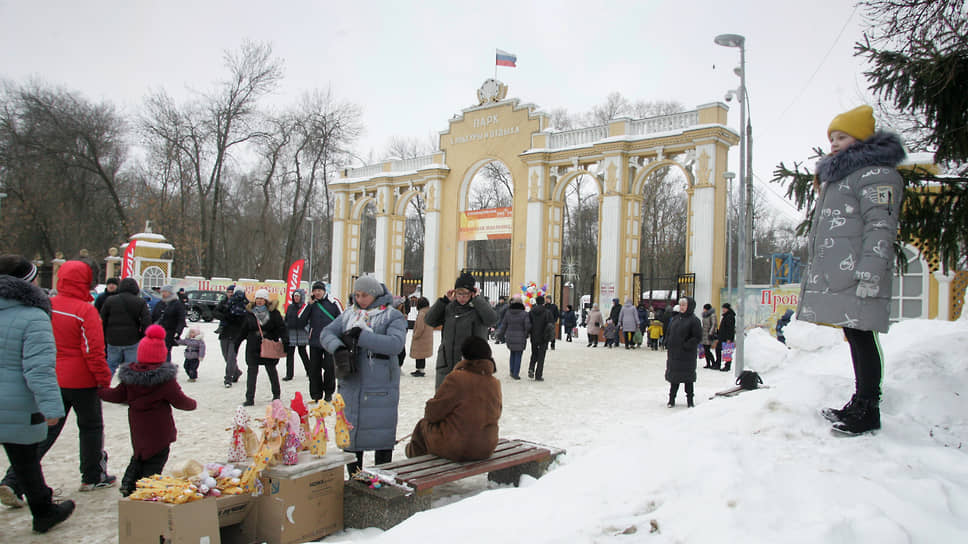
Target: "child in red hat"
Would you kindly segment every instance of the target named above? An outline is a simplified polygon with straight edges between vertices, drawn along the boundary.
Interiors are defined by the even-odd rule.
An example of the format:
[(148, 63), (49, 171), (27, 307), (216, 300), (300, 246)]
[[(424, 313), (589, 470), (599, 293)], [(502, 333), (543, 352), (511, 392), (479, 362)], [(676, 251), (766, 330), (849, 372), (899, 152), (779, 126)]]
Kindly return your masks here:
[(176, 381), (177, 368), (170, 362), (166, 362), (168, 353), (165, 341), (165, 331), (160, 325), (150, 325), (146, 331), (145, 337), (140, 341), (137, 352), (137, 362), (122, 365), (118, 372), (120, 383), (117, 387), (100, 389), (97, 393), (104, 401), (129, 405), (128, 415), (133, 454), (122, 480), (120, 490), (124, 497), (135, 491), (136, 483), (140, 478), (160, 473), (168, 459), (171, 444), (176, 440), (176, 430), (171, 407), (188, 411), (196, 409), (196, 401), (186, 396)]

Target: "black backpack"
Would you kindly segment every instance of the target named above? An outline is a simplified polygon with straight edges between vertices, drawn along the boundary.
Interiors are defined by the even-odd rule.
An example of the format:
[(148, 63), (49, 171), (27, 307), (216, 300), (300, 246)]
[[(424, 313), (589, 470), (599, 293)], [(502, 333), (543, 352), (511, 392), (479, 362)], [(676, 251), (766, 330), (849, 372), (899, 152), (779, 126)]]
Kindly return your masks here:
[(744, 370), (736, 380), (736, 384), (745, 390), (753, 390), (758, 388), (759, 384), (763, 384), (763, 381), (756, 371)]

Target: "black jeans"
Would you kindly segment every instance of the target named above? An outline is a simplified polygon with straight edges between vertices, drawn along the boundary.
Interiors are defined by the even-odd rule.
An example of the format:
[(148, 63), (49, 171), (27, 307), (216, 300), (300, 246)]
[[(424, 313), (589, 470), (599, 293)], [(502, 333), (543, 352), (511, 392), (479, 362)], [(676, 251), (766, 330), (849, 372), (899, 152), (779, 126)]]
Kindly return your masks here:
[(197, 372), (199, 365), (199, 359), (196, 358), (192, 359), (185, 359), (184, 364), (184, 368), (187, 374), (190, 379), (197, 379)]
[[(29, 506), (34, 516), (46, 514), (51, 502), (52, 492), (45, 482), (38, 453), (40, 443), (26, 445), (9, 443), (2, 443), (11, 466), (9, 472), (13, 474), (16, 484), (10, 486), (19, 497), (25, 495)], [(5, 478), (4, 485), (9, 485)]]
[(324, 395), (331, 395), (336, 391), (335, 363), (332, 354), (320, 347), (310, 346), (310, 353), (309, 366), (307, 371), (309, 378), (309, 387), (310, 397), (314, 400), (324, 399)]
[(843, 329), (845, 337), (849, 344), (855, 376), (855, 392), (859, 396), (879, 401), (881, 392), (882, 361), (878, 339), (876, 332), (845, 328)]
[[(96, 388), (70, 389), (60, 388), (66, 417), (60, 419), (57, 424), (48, 428), (47, 438), (36, 445), (38, 461), (42, 459), (56, 441), (63, 428), (71, 409), (75, 410), (78, 429), (79, 447), (79, 466), (83, 483), (99, 483), (106, 475), (106, 455), (103, 451), (104, 440), (101, 401), (96, 392)], [(14, 475), (11, 467), (3, 481), (19, 493), (19, 483)]]
[(279, 399), (281, 395), (281, 388), (276, 366), (276, 364), (247, 364), (246, 389), (245, 399), (250, 402), (254, 402), (254, 398), (259, 367), (263, 365), (269, 378), (271, 390), (274, 399)]
[(142, 478), (161, 473), (168, 459), (170, 451), (170, 446), (145, 459), (141, 459), (138, 455), (132, 455), (123, 477), (120, 490), (122, 494), (126, 496), (135, 490), (137, 481)]
[(421, 358), (419, 359), (415, 359), (415, 365), (417, 370), (424, 370), (426, 367), (426, 360), (425, 358)]
[(531, 355), (529, 363), (529, 376), (533, 375), (535, 379), (543, 378), (543, 368), (548, 347), (546, 343), (543, 343), (539, 345), (532, 343), (531, 350)]
[(307, 346), (298, 346), (287, 343), (286, 346), (286, 372), (285, 377), (291, 379), (294, 375), (294, 362), (295, 354), (298, 348), (299, 357), (308, 376), (310, 367), (309, 358), (307, 351)]
[[(350, 477), (363, 467), (363, 456), (364, 452), (360, 451), (352, 452), (347, 450), (347, 453), (355, 453), (356, 457), (356, 461), (346, 465)], [(375, 455), (374, 464), (378, 465), (391, 462), (393, 450), (391, 449), (384, 450), (375, 450)]]
[[(685, 382), (684, 387), (686, 395), (688, 400), (691, 400), (694, 396), (694, 382)], [(679, 382), (675, 382), (670, 384), (669, 399), (671, 403), (675, 398), (677, 394), (679, 387)]]

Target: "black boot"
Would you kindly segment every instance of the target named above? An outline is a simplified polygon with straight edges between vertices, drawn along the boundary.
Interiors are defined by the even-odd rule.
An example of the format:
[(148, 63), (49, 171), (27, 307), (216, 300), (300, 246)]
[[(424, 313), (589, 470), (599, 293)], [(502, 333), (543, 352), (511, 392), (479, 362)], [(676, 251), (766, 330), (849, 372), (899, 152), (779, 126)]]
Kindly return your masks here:
[(877, 398), (861, 397), (857, 397), (854, 401), (850, 410), (846, 413), (842, 422), (834, 424), (832, 430), (841, 433), (854, 436), (880, 429), (879, 402)]
[(687, 395), (687, 407), (691, 407), (689, 408), (695, 407), (694, 400), (694, 395), (689, 394), (691, 395)]
[(45, 533), (56, 525), (70, 517), (74, 510), (75, 506), (74, 502), (70, 500), (66, 500), (58, 503), (52, 503), (38, 507), (31, 505), (31, 509), (33, 513), (33, 530), (38, 533)]
[(731, 367), (731, 361), (725, 363), (721, 370), (722, 372), (726, 372), (730, 371)]
[(669, 399), (667, 405), (667, 407), (671, 408), (675, 406), (675, 398), (677, 394), (678, 390), (678, 383), (671, 383), (670, 386), (669, 395)]
[(851, 398), (841, 409), (831, 408), (824, 408), (820, 410), (821, 415), (830, 422), (835, 423), (843, 422), (852, 409), (857, 397), (856, 392)]

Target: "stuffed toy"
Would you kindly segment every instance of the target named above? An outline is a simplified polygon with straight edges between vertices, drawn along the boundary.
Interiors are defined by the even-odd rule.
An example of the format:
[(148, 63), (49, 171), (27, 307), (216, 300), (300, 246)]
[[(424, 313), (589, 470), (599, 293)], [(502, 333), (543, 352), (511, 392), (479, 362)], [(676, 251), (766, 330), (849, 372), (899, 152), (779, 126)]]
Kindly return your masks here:
[(177, 478), (170, 476), (155, 475), (150, 477), (142, 478), (136, 483), (136, 489), (129, 497), (134, 500), (151, 501), (156, 501), (177, 504), (181, 504), (201, 499), (205, 496), (199, 492), (197, 487), (188, 480)]
[(242, 406), (238, 406), (233, 421), (233, 425), (231, 428), (232, 434), (229, 453), (227, 459), (230, 462), (245, 462), (250, 455), (255, 451), (258, 445), (258, 439), (253, 431), (250, 427), (250, 419), (248, 414)]
[(325, 456), (327, 449), (328, 437), (328, 431), (325, 422), (325, 418), (334, 413), (331, 405), (327, 402), (323, 400), (318, 400), (309, 413), (315, 420), (314, 427), (308, 436), (307, 447), (312, 454), (320, 457)]
[(344, 449), (350, 446), (350, 439), (349, 430), (353, 428), (345, 416), (344, 412), (345, 406), (345, 402), (340, 394), (336, 393), (333, 397), (332, 403), (336, 414), (335, 433), (335, 441), (337, 446)]
[(290, 408), (298, 415), (302, 434), (301, 449), (305, 450), (309, 448), (308, 436), (310, 436), (309, 421), (309, 412), (304, 403), (301, 392), (296, 392), (292, 401), (291, 400)]
[(295, 412), (290, 412), (288, 416), (287, 432), (283, 448), (282, 457), (283, 464), (288, 465), (295, 465), (298, 461), (298, 454), (303, 448), (303, 444), (305, 441), (305, 435), (300, 420), (300, 416)]
[(242, 475), (240, 482), (240, 487), (247, 491), (256, 493), (260, 474), (267, 467), (278, 463), (288, 424), (288, 412), (280, 400), (276, 399), (267, 407), (266, 416), (263, 421), (263, 431), (262, 438), (257, 451), (253, 458), (253, 463)]

